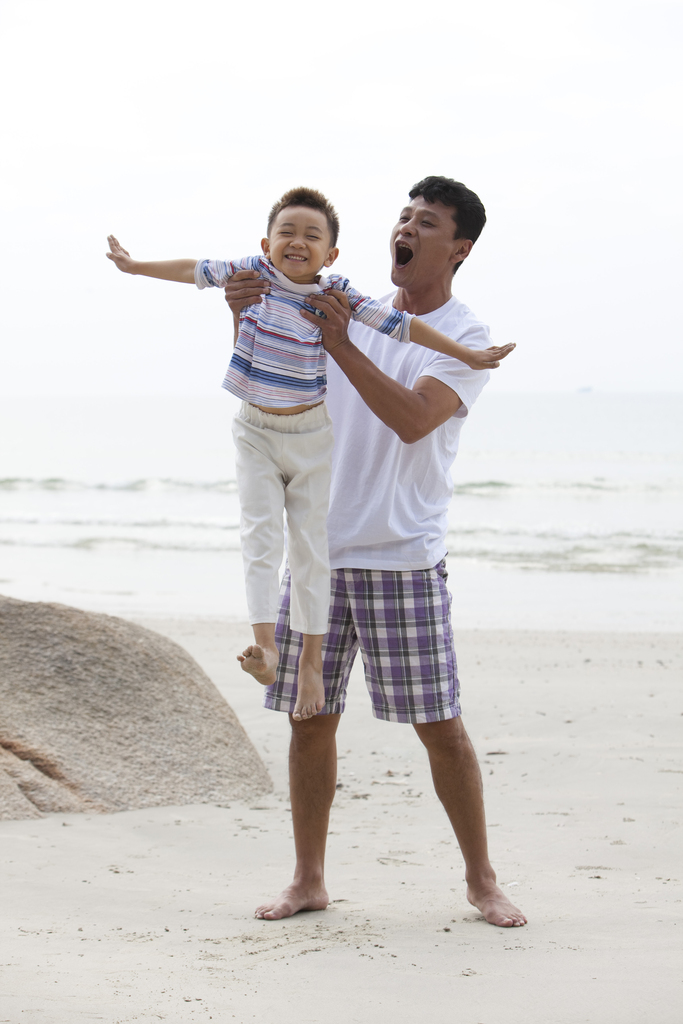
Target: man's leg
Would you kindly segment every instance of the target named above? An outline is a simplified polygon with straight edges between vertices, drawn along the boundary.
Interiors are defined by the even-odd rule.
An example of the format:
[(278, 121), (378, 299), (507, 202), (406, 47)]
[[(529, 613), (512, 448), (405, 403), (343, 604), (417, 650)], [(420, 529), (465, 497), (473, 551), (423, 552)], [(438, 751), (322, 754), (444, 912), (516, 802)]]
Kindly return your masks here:
[(508, 899), (496, 883), (496, 875), (489, 861), (481, 775), (475, 752), (460, 716), (442, 721), (414, 725), (417, 734), (427, 750), (436, 793), (444, 806), (458, 841), (466, 866), (467, 897), (470, 903), (478, 908), (488, 922), (503, 927), (520, 926), (526, 924), (526, 918)]
[(336, 733), (340, 718), (340, 714), (327, 714), (296, 722), (290, 714), (292, 728), (289, 763), (290, 790), (296, 860), (293, 882), (276, 898), (258, 907), (255, 913), (256, 918), (273, 920), (291, 916), (302, 910), (322, 910), (328, 906), (329, 899), (324, 880), (324, 864), (330, 809), (335, 795), (337, 768)]

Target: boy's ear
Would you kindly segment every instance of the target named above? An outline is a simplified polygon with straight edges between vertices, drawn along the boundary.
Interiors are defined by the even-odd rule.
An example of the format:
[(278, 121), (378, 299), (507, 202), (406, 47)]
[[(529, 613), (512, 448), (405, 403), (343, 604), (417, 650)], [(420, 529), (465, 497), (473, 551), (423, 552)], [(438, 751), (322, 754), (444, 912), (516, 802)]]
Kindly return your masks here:
[(261, 239), (261, 245), (262, 251), (267, 258), (270, 254), (270, 247), (269, 238), (265, 237)]
[(335, 247), (330, 250), (329, 251), (323, 265), (326, 267), (330, 267), (335, 262), (338, 257), (339, 253), (339, 249)]

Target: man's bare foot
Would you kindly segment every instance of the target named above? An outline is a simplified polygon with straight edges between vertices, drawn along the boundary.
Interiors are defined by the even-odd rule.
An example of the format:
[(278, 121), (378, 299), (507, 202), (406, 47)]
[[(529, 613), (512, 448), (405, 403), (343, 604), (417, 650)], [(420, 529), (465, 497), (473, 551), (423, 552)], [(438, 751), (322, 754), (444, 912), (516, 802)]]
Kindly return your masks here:
[(277, 898), (258, 907), (255, 912), (255, 917), (259, 919), (276, 920), (292, 916), (301, 911), (325, 910), (329, 904), (329, 896), (323, 884), (312, 886), (304, 886), (294, 882), (283, 890)]
[(517, 927), (525, 925), (527, 921), (526, 916), (513, 905), (494, 881), (476, 885), (468, 884), (467, 895), (468, 901), (479, 910), (488, 923), (502, 927)]
[(260, 683), (265, 686), (271, 686), (275, 681), (279, 655), (277, 649), (273, 648), (263, 647), (257, 644), (253, 644), (246, 648), (241, 655), (237, 655), (237, 660), (240, 661), (242, 669), (252, 675)]
[(298, 672), (297, 691), (297, 698), (293, 716), (296, 721), (307, 720), (322, 711), (325, 705), (325, 696), (322, 672), (322, 665), (314, 667), (310, 664), (303, 663), (300, 659)]

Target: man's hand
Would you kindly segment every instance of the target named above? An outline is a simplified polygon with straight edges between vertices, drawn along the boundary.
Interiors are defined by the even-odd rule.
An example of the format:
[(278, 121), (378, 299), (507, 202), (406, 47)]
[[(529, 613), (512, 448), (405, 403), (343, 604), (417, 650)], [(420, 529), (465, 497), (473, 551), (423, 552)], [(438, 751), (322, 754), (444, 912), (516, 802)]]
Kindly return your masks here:
[(245, 270), (236, 273), (231, 277), (224, 289), (225, 295), (225, 300), (228, 304), (233, 314), (234, 334), (234, 343), (236, 343), (239, 333), (239, 317), (240, 311), (247, 306), (262, 302), (262, 295), (270, 293), (270, 284), (267, 279), (260, 277), (258, 271), (254, 270), (249, 271)]
[(224, 289), (225, 293), (225, 300), (236, 318), (239, 314), (240, 310), (248, 306), (262, 301), (261, 296), (270, 292), (270, 284), (267, 279), (260, 277), (258, 271), (254, 270), (250, 271), (245, 270), (238, 272), (232, 276)]
[(515, 349), (516, 345), (514, 343), (499, 347), (491, 347), (485, 350), (477, 350), (473, 349), (469, 350), (470, 355), (462, 360), (473, 369), (490, 369), (497, 368), (502, 360)]
[(109, 235), (107, 239), (110, 251), (106, 253), (106, 256), (115, 263), (118, 269), (126, 273), (134, 273), (133, 267), (135, 262), (131, 257), (129, 253), (123, 248), (115, 236)]
[(341, 291), (331, 290), (323, 294), (307, 296), (307, 303), (325, 314), (325, 320), (305, 310), (301, 310), (301, 315), (314, 325), (321, 328), (323, 345), (326, 350), (331, 353), (340, 346), (348, 342), (348, 325), (351, 318), (351, 309), (347, 296)]

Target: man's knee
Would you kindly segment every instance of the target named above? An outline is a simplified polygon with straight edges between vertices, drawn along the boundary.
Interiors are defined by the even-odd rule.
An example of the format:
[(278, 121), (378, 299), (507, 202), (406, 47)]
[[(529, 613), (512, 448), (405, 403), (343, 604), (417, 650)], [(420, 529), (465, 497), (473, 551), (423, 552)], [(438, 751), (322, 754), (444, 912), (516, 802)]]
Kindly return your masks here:
[(461, 750), (465, 747), (471, 748), (471, 743), (460, 715), (450, 719), (429, 723), (414, 724), (414, 728), (420, 740), (427, 749), (437, 749), (450, 748)]
[(311, 750), (324, 747), (334, 741), (340, 718), (340, 714), (328, 714), (326, 715), (317, 715), (307, 720), (297, 721), (290, 715), (290, 722), (292, 730), (291, 737), (292, 747), (298, 750)]

